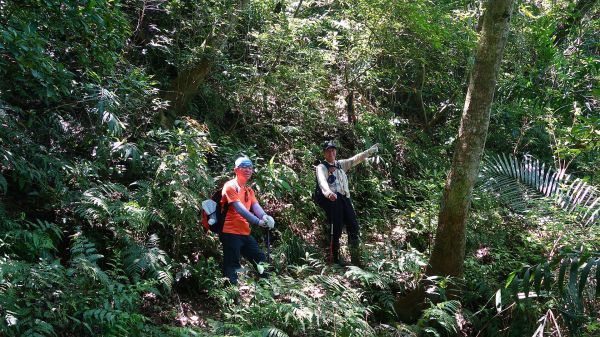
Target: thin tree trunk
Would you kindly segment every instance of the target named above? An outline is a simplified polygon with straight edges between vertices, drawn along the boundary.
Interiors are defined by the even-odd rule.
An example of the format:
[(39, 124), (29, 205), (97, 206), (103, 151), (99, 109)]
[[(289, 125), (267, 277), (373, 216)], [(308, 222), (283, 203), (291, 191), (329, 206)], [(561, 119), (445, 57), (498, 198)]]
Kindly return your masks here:
[(427, 271), (427, 275), (461, 276), (463, 272), (463, 265), (465, 254), (465, 240), (466, 234), (465, 227), (473, 188), (478, 172), (488, 130), (490, 115), (490, 109), (496, 85), (498, 73), (509, 28), (509, 21), (511, 16), (513, 0), (488, 0), (487, 2), (474, 65), (467, 93), (451, 169), (448, 175), (438, 220), (438, 224), (434, 246)]
[(298, 14), (302, 4), (303, 0), (300, 0), (298, 3), (298, 4), (293, 14), (293, 18), (296, 18)]
[(347, 111), (347, 115), (348, 123), (351, 124), (355, 124), (356, 122), (355, 110), (354, 101), (354, 91), (352, 90), (351, 89), (346, 97)]
[[(171, 102), (171, 108), (160, 116), (161, 125), (167, 127), (171, 125), (175, 119), (185, 112), (190, 102), (197, 95), (198, 90), (209, 74), (213, 64), (213, 60), (211, 55), (206, 55), (199, 60), (196, 64), (189, 68), (180, 71), (177, 76), (172, 82), (170, 90), (165, 92), (165, 99)], [(215, 50), (222, 51), (227, 44), (228, 38), (230, 34), (237, 24), (238, 18), (237, 12), (243, 10), (248, 4), (250, 0), (240, 0), (236, 10), (232, 11), (228, 14), (228, 24), (219, 30), (215, 29), (205, 40), (203, 45), (208, 47), (207, 50)]]
[(428, 123), (428, 118), (424, 103), (422, 94), (425, 81), (425, 63), (419, 63), (418, 66), (417, 77), (413, 89), (415, 100), (416, 108), (420, 115), (421, 121), (425, 131), (427, 131), (428, 126), (429, 122)]

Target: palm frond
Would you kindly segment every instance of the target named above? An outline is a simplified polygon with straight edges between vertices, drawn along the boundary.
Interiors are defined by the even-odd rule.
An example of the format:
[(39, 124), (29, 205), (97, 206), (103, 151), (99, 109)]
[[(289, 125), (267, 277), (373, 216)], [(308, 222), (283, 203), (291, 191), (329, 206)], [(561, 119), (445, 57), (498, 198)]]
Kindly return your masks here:
[(588, 184), (580, 179), (574, 179), (562, 169), (555, 170), (531, 156), (525, 156), (521, 161), (512, 155), (501, 154), (489, 157), (484, 162), (481, 172), (484, 188), (495, 192), (501, 201), (510, 206), (515, 212), (525, 212), (532, 206), (533, 201), (545, 198), (553, 201), (559, 207), (568, 213), (574, 215), (578, 222), (586, 226), (596, 223), (600, 217), (600, 194), (597, 188)]

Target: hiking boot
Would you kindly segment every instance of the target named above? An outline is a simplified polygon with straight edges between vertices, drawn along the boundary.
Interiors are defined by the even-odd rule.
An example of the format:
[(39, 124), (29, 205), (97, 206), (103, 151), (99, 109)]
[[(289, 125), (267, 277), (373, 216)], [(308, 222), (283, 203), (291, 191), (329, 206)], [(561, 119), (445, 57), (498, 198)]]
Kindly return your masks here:
[(348, 266), (349, 264), (344, 258), (339, 255), (339, 252), (338, 254), (334, 254), (333, 259), (333, 264), (335, 264), (343, 268), (344, 267)]
[(360, 268), (364, 268), (364, 264), (363, 263), (361, 254), (360, 249), (358, 245), (350, 246), (351, 264)]
[(344, 268), (350, 265), (350, 263), (349, 263), (343, 259), (339, 259), (341, 260), (335, 261), (334, 260), (333, 264), (338, 266), (339, 267)]

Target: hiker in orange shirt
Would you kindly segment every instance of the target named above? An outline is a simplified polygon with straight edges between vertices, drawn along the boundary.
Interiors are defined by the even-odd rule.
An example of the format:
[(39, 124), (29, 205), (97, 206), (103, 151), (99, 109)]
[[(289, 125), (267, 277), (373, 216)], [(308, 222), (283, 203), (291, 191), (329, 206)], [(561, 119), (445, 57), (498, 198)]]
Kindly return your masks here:
[[(246, 184), (253, 174), (253, 163), (248, 157), (238, 157), (235, 162), (234, 171), (237, 177), (223, 184), (221, 203), (230, 203), (226, 214), (220, 240), (223, 245), (223, 272), (232, 284), (237, 284), (237, 270), (241, 268), (240, 263), (241, 256), (252, 262), (255, 267), (266, 260), (264, 252), (260, 250), (256, 241), (251, 235), (250, 224), (258, 225), (269, 230), (274, 228), (274, 220), (271, 216), (267, 215), (258, 202), (252, 189)], [(265, 274), (259, 266), (260, 276), (264, 278)]]

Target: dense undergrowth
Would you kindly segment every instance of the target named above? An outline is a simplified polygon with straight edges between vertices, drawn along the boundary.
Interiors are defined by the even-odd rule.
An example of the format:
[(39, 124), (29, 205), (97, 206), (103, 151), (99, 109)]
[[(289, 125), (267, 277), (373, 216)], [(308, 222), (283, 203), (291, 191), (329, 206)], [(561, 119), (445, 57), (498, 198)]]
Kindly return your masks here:
[[(137, 1), (42, 1), (0, 2), (0, 335), (15, 336), (519, 336), (543, 335), (597, 336), (599, 332), (600, 231), (596, 222), (583, 227), (572, 214), (538, 197), (523, 211), (516, 211), (482, 183), (474, 192), (468, 224), (464, 278), (429, 277), (427, 290), (435, 299), (415, 322), (400, 321), (395, 301), (420, 285), (433, 243), (440, 199), (451, 157), (473, 42), (476, 9), (468, 2), (331, 2), (312, 2), (298, 12), (292, 4), (271, 2)], [(492, 114), (488, 153), (529, 153), (551, 164), (553, 158), (572, 159), (570, 170), (593, 187), (598, 181), (598, 119), (593, 90), (596, 49), (590, 46), (597, 20), (584, 20), (572, 46), (548, 46), (550, 24), (562, 20), (562, 2), (551, 9), (521, 7), (506, 55), (507, 72), (499, 83), (498, 102)], [(220, 242), (200, 228), (200, 205), (232, 172), (232, 161), (244, 153), (256, 163), (253, 184), (262, 205), (278, 222), (269, 240), (271, 278), (258, 280), (250, 270), (242, 274), (239, 288), (227, 286), (220, 272)], [(330, 137), (340, 142), (339, 157), (346, 157), (379, 142), (379, 154), (350, 172), (352, 193), (360, 224), (365, 268), (341, 268), (328, 264), (325, 217), (310, 199), (315, 183), (313, 163), (321, 156), (319, 144)], [(175, 112), (171, 91), (174, 78), (206, 60), (211, 64), (184, 112)], [(252, 231), (265, 251), (267, 241), (261, 228)], [(522, 60), (528, 52), (539, 56), (533, 66)], [(418, 69), (426, 69), (426, 79), (419, 89)], [(353, 111), (349, 110), (348, 92), (353, 94)], [(175, 114), (171, 124), (160, 123)], [(558, 107), (573, 106), (573, 113)]]

